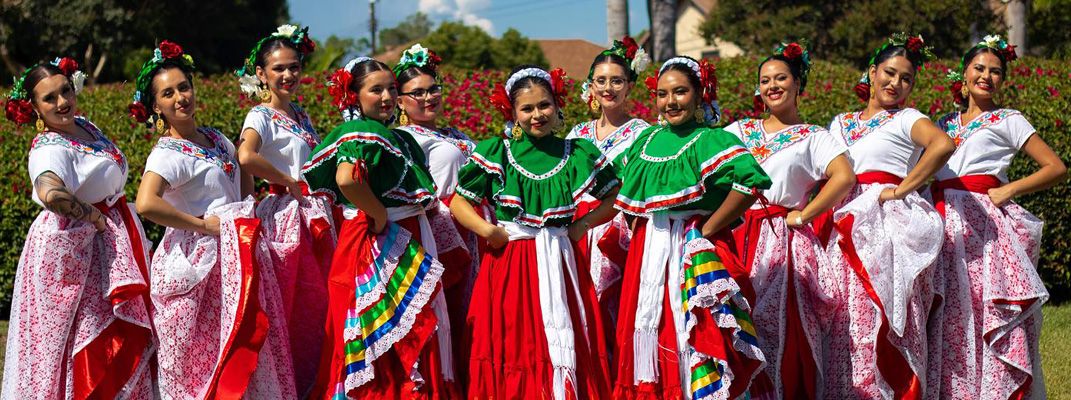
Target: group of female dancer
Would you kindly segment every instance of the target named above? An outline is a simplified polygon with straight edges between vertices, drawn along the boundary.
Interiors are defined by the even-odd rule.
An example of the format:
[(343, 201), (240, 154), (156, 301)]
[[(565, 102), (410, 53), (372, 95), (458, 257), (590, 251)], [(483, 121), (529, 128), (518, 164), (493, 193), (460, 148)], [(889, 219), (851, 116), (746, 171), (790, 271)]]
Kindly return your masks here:
[[(719, 130), (716, 69), (705, 61), (674, 56), (645, 81), (660, 114), (655, 125), (628, 116), (628, 99), (649, 59), (628, 37), (594, 59), (581, 97), (600, 118), (576, 126), (562, 139), (567, 86), (563, 72), (520, 65), (488, 97), (507, 122), (502, 134), (476, 143), (457, 129), (436, 125), (444, 103), (435, 53), (415, 44), (393, 69), (369, 57), (356, 57), (331, 77), (329, 92), (345, 121), (322, 138), (293, 98), (301, 82), (303, 58), (315, 48), (305, 29), (286, 24), (256, 44), (238, 75), (241, 88), (263, 101), (248, 112), (236, 146), (220, 131), (198, 125), (193, 61), (178, 45), (163, 41), (137, 77), (130, 115), (161, 134), (148, 158), (133, 209), (124, 197), (128, 160), (76, 107), (84, 76), (69, 58), (33, 66), (17, 83), (6, 106), (9, 119), (38, 129), (28, 156), (34, 201), (45, 207), (31, 227), (17, 273), (1, 398), (266, 398), (687, 399), (760, 398), (1044, 398), (1039, 356), (1040, 307), (1049, 297), (1036, 272), (1042, 223), (1010, 199), (1055, 185), (1066, 177), (1065, 166), (1018, 111), (1000, 108), (995, 101), (1015, 52), (998, 37), (988, 37), (964, 54), (953, 91), (961, 109), (934, 122), (913, 108), (902, 108), (930, 54), (921, 37), (898, 35), (876, 51), (856, 91), (865, 108), (837, 116), (827, 128), (805, 123), (798, 114), (811, 56), (801, 43), (785, 43), (757, 66), (755, 103), (767, 118), (739, 120)], [(1019, 149), (1041, 165), (1035, 173), (1011, 183), (1004, 173)], [(154, 252), (135, 214), (168, 228)], [(253, 200), (253, 176), (270, 183), (269, 195)]]

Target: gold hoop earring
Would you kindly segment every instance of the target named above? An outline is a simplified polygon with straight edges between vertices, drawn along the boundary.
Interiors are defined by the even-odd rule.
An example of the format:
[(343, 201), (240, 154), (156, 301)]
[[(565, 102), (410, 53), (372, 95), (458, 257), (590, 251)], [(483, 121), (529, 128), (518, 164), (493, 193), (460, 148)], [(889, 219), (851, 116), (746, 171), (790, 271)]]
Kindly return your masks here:
[(155, 128), (156, 132), (162, 134), (166, 130), (165, 123), (162, 118), (163, 117), (157, 117), (156, 121), (155, 122)]
[(519, 124), (514, 124), (513, 128), (511, 130), (512, 138), (515, 140), (520, 140), (523, 134), (523, 132), (522, 128), (520, 128)]
[(38, 118), (35, 124), (35, 127), (38, 132), (44, 132), (45, 130), (45, 125), (42, 119), (41, 119), (39, 115)]
[(406, 113), (403, 108), (400, 114), (399, 119), (398, 117), (398, 122), (400, 126), (409, 125), (409, 119)]
[(592, 111), (596, 113), (599, 113), (601, 109), (601, 105), (597, 100), (596, 98), (592, 97), (590, 101), (589, 102), (589, 106)]

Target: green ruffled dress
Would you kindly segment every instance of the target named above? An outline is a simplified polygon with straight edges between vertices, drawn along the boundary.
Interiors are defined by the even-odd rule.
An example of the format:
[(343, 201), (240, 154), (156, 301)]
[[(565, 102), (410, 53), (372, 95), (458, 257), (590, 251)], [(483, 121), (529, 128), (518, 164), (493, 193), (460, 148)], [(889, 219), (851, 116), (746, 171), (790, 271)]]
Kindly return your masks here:
[[(723, 130), (691, 122), (676, 126), (653, 126), (643, 131), (621, 156), (623, 184), (614, 206), (627, 214), (644, 218), (636, 224), (624, 272), (616, 341), (617, 382), (614, 387), (614, 398), (687, 398), (691, 399), (736, 398), (744, 393), (764, 363), (748, 313), (750, 309), (730, 271), (738, 262), (725, 243), (707, 240), (699, 231), (704, 217), (717, 210), (732, 190), (749, 195), (770, 187), (772, 181), (736, 136)], [(689, 338), (685, 348), (679, 348), (675, 336), (686, 331)], [(667, 260), (660, 267), (653, 260)], [(674, 350), (672, 358), (666, 355), (668, 349)]]
[[(421, 236), (418, 216), (393, 221), (379, 236), (370, 231), (371, 220), (362, 213), (348, 216), (341, 224), (328, 282), (329, 298), (327, 328), (317, 382), (311, 397), (399, 398), (420, 395), (430, 398), (445, 398), (458, 396), (458, 384), (444, 379), (444, 367), (440, 360), (434, 305), (431, 296), (439, 291), (443, 267), (436, 262), (413, 262), (424, 259), (424, 249), (416, 245), (435, 239)], [(340, 190), (336, 182), (337, 166), (343, 162), (355, 164), (354, 180), (366, 183), (379, 201), (387, 208), (415, 205), (423, 207), (436, 200), (434, 181), (428, 171), (423, 151), (410, 136), (397, 134), (374, 120), (352, 120), (339, 126), (326, 136), (302, 170), (311, 190), (328, 190), (334, 194), (336, 202), (351, 209), (355, 206)], [(424, 381), (416, 382), (411, 379), (413, 365)], [(359, 302), (370, 305), (360, 309), (354, 308)], [(378, 279), (383, 276), (391, 276), (388, 280)], [(385, 319), (376, 316), (394, 315)]]
[[(565, 286), (554, 290), (554, 279), (540, 283), (540, 274), (555, 275), (546, 269), (553, 268), (551, 258), (571, 254), (572, 246), (552, 254), (540, 254), (537, 236), (533, 239), (511, 240), (506, 246), (483, 253), (467, 316), (466, 337), (468, 359), (458, 363), (468, 367), (469, 382), (467, 392), (469, 398), (508, 398), (541, 399), (565, 386), (565, 393), (575, 393), (578, 398), (609, 398), (610, 384), (608, 358), (596, 295), (588, 273), (578, 262), (573, 270), (562, 264)], [(606, 197), (619, 183), (609, 160), (589, 141), (581, 139), (563, 139), (553, 136), (535, 138), (526, 134), (519, 140), (498, 137), (479, 142), (468, 163), (460, 169), (456, 193), (474, 203), (488, 202), (494, 209), (498, 221), (523, 225), (506, 229), (536, 231), (546, 236), (550, 228), (558, 235), (573, 219), (579, 198), (586, 192), (598, 198)], [(567, 298), (566, 305), (572, 324), (571, 354), (562, 357), (576, 361), (574, 373), (565, 373), (552, 359), (544, 317), (555, 318), (556, 314), (541, 305), (541, 293), (550, 298)], [(555, 244), (570, 246), (568, 240), (555, 236)], [(540, 265), (539, 258), (548, 259), (547, 265)], [(563, 346), (558, 338), (554, 346)]]

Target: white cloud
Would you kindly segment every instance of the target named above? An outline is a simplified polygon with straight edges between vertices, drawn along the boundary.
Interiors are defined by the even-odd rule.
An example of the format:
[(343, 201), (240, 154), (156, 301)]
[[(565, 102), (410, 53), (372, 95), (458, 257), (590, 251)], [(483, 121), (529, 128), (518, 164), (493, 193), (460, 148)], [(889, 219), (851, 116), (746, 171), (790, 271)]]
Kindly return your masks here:
[(454, 19), (462, 22), (467, 25), (478, 27), (494, 35), (494, 27), (492, 22), (488, 19), (479, 16), (478, 13), (488, 8), (491, 4), (490, 0), (420, 0), (418, 10), (434, 17)]

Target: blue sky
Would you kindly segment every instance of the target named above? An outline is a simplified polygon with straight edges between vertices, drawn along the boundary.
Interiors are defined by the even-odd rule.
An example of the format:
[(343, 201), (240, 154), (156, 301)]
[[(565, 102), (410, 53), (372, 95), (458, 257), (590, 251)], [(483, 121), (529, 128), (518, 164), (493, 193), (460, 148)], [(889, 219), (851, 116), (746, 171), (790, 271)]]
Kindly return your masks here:
[[(607, 44), (605, 0), (378, 0), (375, 8), (379, 28), (390, 28), (419, 10), (423, 11), (435, 21), (452, 20), (482, 27), (496, 37), (512, 27), (528, 37), (538, 39), (563, 38), (581, 38), (597, 44)], [(310, 34), (317, 39), (332, 35), (355, 38), (368, 37), (369, 0), (302, 0), (290, 2), (290, 15), (292, 20), (310, 27)], [(648, 26), (645, 0), (628, 0), (630, 17), (629, 28), (631, 34), (636, 35)]]

